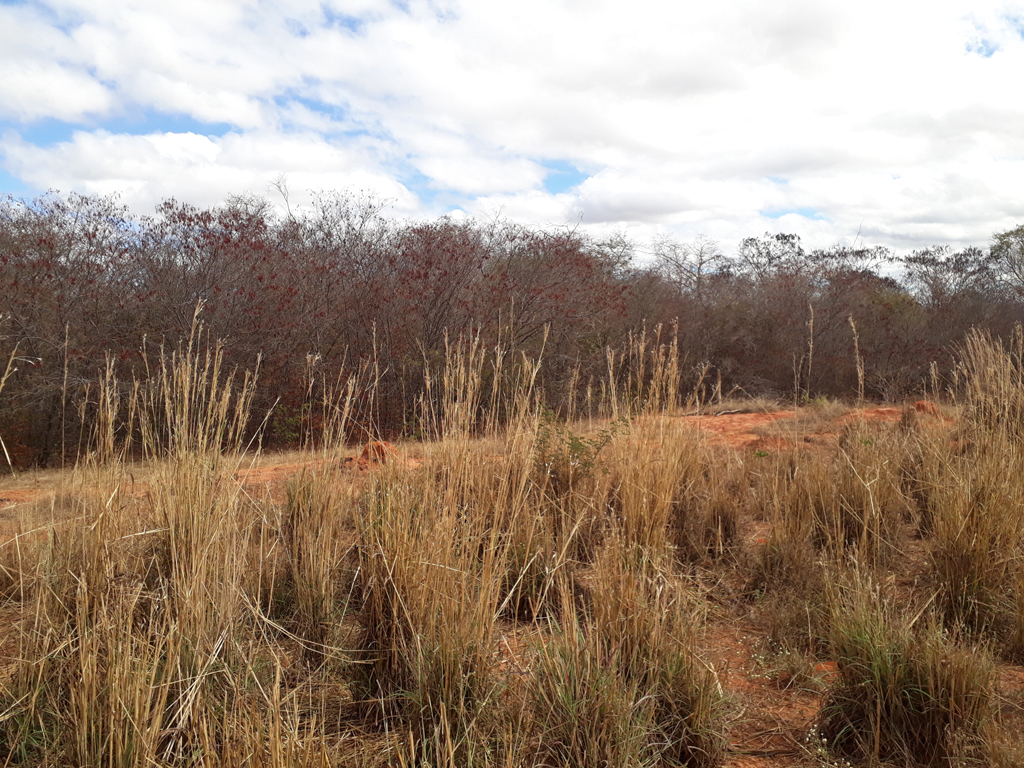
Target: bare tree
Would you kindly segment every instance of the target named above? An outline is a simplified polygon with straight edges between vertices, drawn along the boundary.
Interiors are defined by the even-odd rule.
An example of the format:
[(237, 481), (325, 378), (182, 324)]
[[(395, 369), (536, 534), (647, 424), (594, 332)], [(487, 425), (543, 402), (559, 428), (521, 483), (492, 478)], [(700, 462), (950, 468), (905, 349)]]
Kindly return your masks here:
[(681, 242), (665, 235), (653, 241), (652, 248), (656, 264), (661, 272), (682, 291), (692, 293), (700, 302), (703, 298), (705, 281), (708, 274), (716, 270), (723, 261), (724, 256), (717, 242), (702, 234), (690, 242)]
[(1000, 274), (1001, 280), (1006, 284), (1018, 295), (1024, 295), (1024, 225), (1020, 225), (1013, 229), (994, 235), (991, 248), (991, 255)]
[(772, 274), (781, 270), (798, 268), (804, 264), (804, 252), (798, 235), (781, 233), (777, 234), (768, 233), (758, 238), (747, 238), (742, 241), (737, 254), (743, 270), (752, 274), (757, 281), (763, 281)]

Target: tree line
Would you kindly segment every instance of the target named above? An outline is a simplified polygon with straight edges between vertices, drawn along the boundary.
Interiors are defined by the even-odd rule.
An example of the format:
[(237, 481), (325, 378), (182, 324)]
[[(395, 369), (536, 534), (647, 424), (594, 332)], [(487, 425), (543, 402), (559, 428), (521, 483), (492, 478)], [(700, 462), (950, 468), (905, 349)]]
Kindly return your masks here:
[(386, 434), (413, 433), (416, 401), (426, 392), (425, 377), (455, 338), (478, 337), (488, 350), (499, 346), (508, 359), (543, 358), (541, 391), (556, 410), (608, 374), (610, 353), (618, 375), (629, 376), (629, 340), (660, 331), (660, 341), (674, 340), (693, 377), (720, 391), (777, 396), (849, 396), (862, 385), (867, 396), (894, 400), (921, 389), (931, 376), (948, 376), (957, 344), (971, 326), (1003, 335), (1024, 319), (1024, 226), (996, 235), (986, 249), (934, 247), (899, 256), (883, 247), (806, 250), (796, 235), (770, 234), (745, 239), (731, 255), (706, 237), (687, 242), (664, 238), (640, 245), (620, 235), (601, 239), (569, 227), (537, 228), (505, 220), (441, 219), (405, 222), (386, 215), (387, 202), (375, 196), (338, 192), (320, 194), (307, 209), (283, 215), (257, 195), (235, 197), (219, 207), (199, 208), (171, 198), (151, 216), (134, 216), (113, 197), (47, 194), (32, 200), (0, 197), (0, 353), (15, 355), (15, 368), (0, 394), (0, 435), (16, 463), (45, 465), (78, 448), (89, 428), (96, 380), (108, 370), (121, 381), (145, 380), (165, 351), (190, 334), (197, 306), (207, 339), (221, 339), (229, 364), (260, 371), (258, 412), (270, 412), (263, 438), (271, 444), (295, 444), (309, 424), (312, 380), (372, 366), (376, 393), (361, 422)]

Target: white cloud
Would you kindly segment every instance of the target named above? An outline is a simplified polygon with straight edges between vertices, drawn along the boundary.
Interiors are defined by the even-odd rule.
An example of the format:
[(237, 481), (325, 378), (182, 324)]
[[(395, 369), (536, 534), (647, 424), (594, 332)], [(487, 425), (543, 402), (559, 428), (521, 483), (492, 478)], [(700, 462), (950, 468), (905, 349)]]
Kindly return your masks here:
[(97, 194), (121, 193), (124, 202), (141, 212), (150, 212), (163, 199), (174, 196), (200, 206), (217, 205), (231, 195), (251, 192), (268, 195), (269, 184), (283, 174), (287, 177), (293, 205), (305, 205), (317, 190), (349, 188), (371, 190), (394, 200), (397, 213), (414, 213), (418, 204), (406, 188), (366, 162), (360, 153), (330, 144), (316, 135), (287, 136), (271, 133), (228, 134), (223, 137), (209, 137), (186, 133), (137, 136), (99, 132), (76, 132), (71, 140), (48, 148), (38, 148), (9, 133), (0, 143), (0, 152), (15, 175), (40, 188), (51, 187)]
[(53, 118), (64, 121), (77, 121), (91, 114), (106, 112), (113, 103), (112, 97), (102, 85), (86, 74), (65, 66), (34, 61), (8, 63), (4, 65), (4, 73), (0, 81), (0, 115), (22, 120), (31, 120), (39, 118)]
[(25, 6), (0, 4), (0, 79), (0, 117), (20, 121), (48, 118), (74, 121), (92, 113), (103, 113), (110, 109), (114, 101), (107, 88), (89, 72), (87, 59), (79, 57), (67, 35)]
[[(45, 0), (34, 5), (0, 6), (0, 120), (8, 120), (0, 164), (35, 187), (124, 192), (128, 202), (148, 205), (168, 194), (206, 205), (245, 188), (260, 191), (278, 173), (287, 173), (293, 191), (334, 186), (373, 187), (408, 213), (435, 214), (454, 202), (470, 212), (498, 211), (542, 224), (583, 219), (585, 227), (690, 233), (702, 231), (728, 241), (790, 226), (818, 245), (859, 236), (911, 246), (934, 241), (985, 242), (991, 232), (1024, 220), (1018, 188), (1024, 153), (1024, 107), (1015, 96), (1024, 61), (1021, 0), (823, 3), (818, 0), (715, 3), (601, 0), (521, 0), (515, 3), (360, 0), (143, 3), (118, 0)], [(151, 118), (138, 137), (104, 129), (110, 119), (162, 114), (231, 127), (225, 136), (191, 136)], [(543, 189), (544, 161), (567, 161), (591, 176), (577, 188), (555, 195)], [(33, 119), (67, 120), (81, 128), (70, 141), (54, 143), (33, 137)]]

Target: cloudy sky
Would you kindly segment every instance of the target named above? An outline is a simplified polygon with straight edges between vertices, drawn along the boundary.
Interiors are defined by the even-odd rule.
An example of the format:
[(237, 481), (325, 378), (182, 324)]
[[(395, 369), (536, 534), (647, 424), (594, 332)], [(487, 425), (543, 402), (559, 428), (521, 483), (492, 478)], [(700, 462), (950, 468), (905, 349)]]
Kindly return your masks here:
[(1024, 222), (1024, 1), (950, 0), (701, 0), (358, 0), (222, 2), (218, 0), (60, 0), (0, 4), (0, 190), (25, 198), (44, 190), (114, 193), (140, 214), (170, 195), (200, 205), (215, 205), (234, 193), (274, 194), (267, 185), (285, 174), (293, 208), (321, 189), (369, 190), (392, 200), (395, 216), (500, 215), (543, 226), (578, 222), (597, 233), (620, 230), (640, 240), (662, 233), (687, 238), (704, 233), (732, 249), (741, 237), (772, 231), (796, 232), (811, 246), (856, 242), (910, 248), (935, 243), (986, 244), (992, 234)]

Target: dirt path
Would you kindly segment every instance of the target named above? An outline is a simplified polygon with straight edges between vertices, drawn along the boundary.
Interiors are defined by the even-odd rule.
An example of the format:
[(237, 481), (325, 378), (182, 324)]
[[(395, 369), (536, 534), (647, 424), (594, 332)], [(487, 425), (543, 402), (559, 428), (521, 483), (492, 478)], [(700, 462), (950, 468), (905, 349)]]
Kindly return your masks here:
[[(770, 677), (767, 670), (760, 666), (759, 645), (760, 633), (756, 626), (747, 622), (731, 621), (711, 624), (703, 653), (719, 667), (718, 678), (735, 707), (730, 735), (729, 752), (725, 765), (732, 768), (752, 768), (756, 766), (787, 766), (795, 764), (803, 753), (802, 743), (821, 705), (821, 695), (816, 690), (796, 685), (782, 686)], [(829, 674), (824, 667), (818, 680)]]

